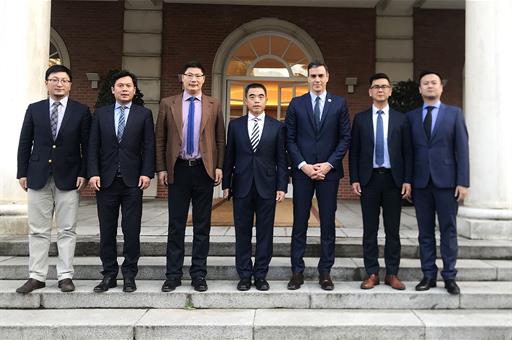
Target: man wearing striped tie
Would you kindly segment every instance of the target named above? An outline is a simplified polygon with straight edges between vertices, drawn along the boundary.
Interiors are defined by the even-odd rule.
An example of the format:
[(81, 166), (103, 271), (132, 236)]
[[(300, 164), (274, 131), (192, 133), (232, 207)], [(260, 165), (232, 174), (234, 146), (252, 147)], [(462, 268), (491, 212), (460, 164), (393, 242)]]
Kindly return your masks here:
[(57, 268), (58, 287), (64, 292), (69, 292), (75, 289), (72, 279), (73, 275), (73, 261), (76, 238), (77, 213), (79, 202), (79, 191), (86, 185), (86, 153), (91, 119), (88, 107), (69, 98), (72, 78), (71, 71), (63, 65), (53, 65), (46, 71), (45, 82), (50, 98), (28, 105), (20, 136), (18, 151), (18, 162), (17, 177), (23, 190), (27, 191), (29, 239), (29, 280), (15, 291), (25, 294), (37, 289), (45, 287), (48, 269), (48, 253), (50, 245), (51, 230), (54, 217), (57, 227), (57, 240), (58, 256)]
[[(229, 196), (231, 190), (233, 198), (234, 221), (236, 240), (236, 268), (240, 278), (237, 289), (241, 291), (247, 291), (252, 286), (252, 277), (257, 290), (269, 290), (269, 285), (266, 278), (272, 254), (274, 221), (276, 202), (281, 202), (284, 198), (288, 183), (287, 164), (285, 153), (285, 133), (283, 124), (265, 113), (267, 98), (266, 88), (261, 83), (248, 84), (245, 90), (245, 102), (249, 114), (229, 122), (228, 133), (223, 172), (224, 176), (222, 185), (225, 199)], [(251, 241), (254, 215), (256, 215), (256, 248), (254, 265), (251, 260), (252, 250)]]

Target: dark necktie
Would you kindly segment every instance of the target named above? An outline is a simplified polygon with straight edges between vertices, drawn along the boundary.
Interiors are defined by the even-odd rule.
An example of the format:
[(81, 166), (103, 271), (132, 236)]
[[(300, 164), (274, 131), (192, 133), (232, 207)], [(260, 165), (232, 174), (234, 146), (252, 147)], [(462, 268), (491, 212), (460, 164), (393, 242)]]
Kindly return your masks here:
[(426, 107), (427, 111), (425, 118), (423, 122), (424, 129), (428, 140), (430, 140), (431, 136), (432, 122), (432, 111), (434, 108), (434, 106), (428, 106)]
[(194, 151), (194, 122), (195, 106), (194, 102), (196, 98), (192, 96), (188, 100), (190, 101), (188, 114), (187, 133), (187, 153), (188, 155), (192, 155)]
[(376, 137), (375, 150), (375, 160), (377, 165), (382, 166), (384, 163), (384, 131), (382, 114), (385, 113), (381, 110), (377, 111), (378, 116), (377, 119)]
[(251, 135), (251, 143), (253, 151), (254, 153), (255, 151), (256, 153), (260, 138), (259, 127), (259, 120), (258, 118), (254, 118), (253, 121), (254, 123)]
[(55, 102), (52, 104), (51, 117), (50, 117), (52, 136), (54, 141), (56, 139), (58, 131), (57, 132), (58, 124), (58, 109), (61, 104), (60, 102)]
[(118, 124), (117, 137), (119, 144), (122, 140), (122, 139), (124, 132), (126, 122), (125, 116), (125, 112), (126, 106), (120, 106), (120, 114), (118, 120)]
[(320, 126), (321, 111), (320, 108), (320, 98), (318, 95), (317, 98), (315, 100), (314, 113), (315, 123), (318, 129)]

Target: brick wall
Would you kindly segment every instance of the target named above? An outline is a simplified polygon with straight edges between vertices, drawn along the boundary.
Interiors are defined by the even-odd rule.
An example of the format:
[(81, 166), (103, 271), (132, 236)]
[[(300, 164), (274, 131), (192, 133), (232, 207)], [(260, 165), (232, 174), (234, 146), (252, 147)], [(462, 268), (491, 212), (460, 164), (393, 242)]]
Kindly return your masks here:
[(416, 80), (421, 71), (427, 69), (436, 71), (443, 75), (448, 81), (447, 86), (445, 86), (442, 101), (448, 104), (462, 106), (463, 102), (463, 74), (465, 59), (465, 10), (433, 10), (417, 9), (414, 13), (414, 71)]

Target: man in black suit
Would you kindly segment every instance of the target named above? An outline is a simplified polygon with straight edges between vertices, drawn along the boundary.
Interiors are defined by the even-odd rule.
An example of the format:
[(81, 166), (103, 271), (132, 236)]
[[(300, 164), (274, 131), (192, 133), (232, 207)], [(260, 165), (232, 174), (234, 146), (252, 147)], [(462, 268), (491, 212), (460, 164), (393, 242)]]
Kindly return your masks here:
[(353, 122), (351, 144), (349, 156), (350, 180), (354, 193), (360, 197), (363, 222), (363, 248), (365, 269), (368, 276), (361, 284), (361, 289), (370, 289), (379, 284), (378, 244), (377, 239), (380, 210), (382, 206), (386, 238), (384, 251), (386, 268), (385, 283), (395, 289), (402, 290), (406, 288), (397, 276), (399, 267), (401, 246), (399, 232), (402, 198), (410, 199), (412, 167), (412, 153), (409, 128), (406, 116), (401, 113), (390, 108), (387, 100), (391, 96), (392, 90), (388, 76), (383, 73), (377, 73), (370, 78), (369, 96), (374, 100), (371, 108), (356, 115)]
[[(249, 111), (247, 115), (231, 121), (229, 125), (223, 172), (224, 176), (222, 184), (225, 198), (229, 197), (230, 189), (234, 198), (233, 203), (234, 220), (236, 236), (236, 268), (240, 278), (237, 289), (241, 291), (248, 291), (251, 286), (251, 277), (254, 277), (254, 284), (256, 289), (264, 291), (270, 289), (266, 277), (273, 250), (273, 232), (276, 202), (283, 201), (287, 187), (287, 168), (284, 125), (264, 112), (267, 100), (267, 91), (263, 84), (256, 83), (248, 84), (245, 90), (245, 102)], [(256, 249), (254, 267), (251, 260), (252, 248), (251, 241), (254, 215), (256, 215)]]
[(59, 256), (57, 267), (58, 285), (62, 292), (69, 292), (75, 289), (72, 279), (73, 273), (73, 261), (76, 239), (77, 212), (79, 203), (79, 191), (86, 185), (86, 154), (91, 118), (89, 109), (84, 105), (69, 98), (72, 78), (71, 71), (63, 65), (53, 65), (46, 71), (45, 82), (50, 98), (28, 105), (19, 140), (17, 178), (22, 189), (28, 192), (29, 259), (29, 280), (15, 291), (19, 293), (30, 293), (35, 289), (44, 288), (48, 269), (48, 253), (54, 214), (58, 230), (57, 245)]
[(154, 177), (155, 142), (153, 118), (150, 110), (132, 103), (136, 90), (137, 80), (135, 75), (125, 70), (113, 75), (111, 89), (116, 100), (115, 104), (99, 108), (95, 113), (92, 125), (89, 147), (88, 170), (90, 185), (96, 191), (98, 216), (100, 224), (100, 256), (103, 266), (103, 280), (94, 288), (94, 292), (102, 292), (117, 286), (116, 278), (119, 270), (117, 261), (116, 240), (119, 212), (121, 206), (122, 220), (121, 225), (124, 237), (123, 254), (125, 258), (121, 268), (124, 281), (123, 292), (132, 292), (136, 290), (135, 278), (138, 271), (137, 265), (140, 254), (140, 234), (142, 211), (142, 191), (150, 185), (150, 179)]

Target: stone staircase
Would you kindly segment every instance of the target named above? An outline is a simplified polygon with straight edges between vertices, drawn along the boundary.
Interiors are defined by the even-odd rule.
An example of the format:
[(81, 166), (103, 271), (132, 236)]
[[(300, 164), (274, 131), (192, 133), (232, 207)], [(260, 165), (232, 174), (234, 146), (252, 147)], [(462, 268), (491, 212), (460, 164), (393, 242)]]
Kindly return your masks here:
[[(450, 296), (443, 287), (442, 280), (438, 281), (439, 286), (426, 292), (416, 292), (414, 288), (421, 276), (414, 225), (405, 225), (402, 234), (402, 258), (400, 274), (408, 289), (397, 291), (383, 284), (367, 291), (359, 289), (360, 280), (364, 277), (360, 229), (355, 218), (337, 231), (336, 261), (331, 273), (335, 281), (335, 290), (328, 292), (321, 290), (317, 282), (316, 264), (319, 245), (318, 230), (311, 230), (308, 239), (305, 276), (307, 281), (301, 289), (292, 292), (285, 288), (290, 274), (289, 258), (290, 228), (276, 229), (274, 256), (268, 276), (271, 289), (263, 293), (253, 288), (247, 292), (236, 291), (237, 276), (234, 266), (234, 233), (229, 226), (212, 228), (210, 255), (208, 262), (208, 292), (196, 293), (187, 280), (172, 293), (162, 293), (160, 289), (164, 279), (166, 238), (164, 224), (144, 225), (141, 240), (142, 253), (137, 281), (138, 290), (132, 294), (123, 293), (121, 279), (118, 287), (100, 295), (91, 290), (101, 277), (101, 265), (98, 256), (99, 239), (93, 225), (81, 229), (76, 251), (74, 282), (77, 288), (74, 293), (60, 293), (55, 280), (55, 257), (52, 257), (47, 287), (27, 295), (16, 294), (15, 290), (27, 278), (27, 237), (0, 236), (0, 339), (153, 339), (157, 338), (180, 339), (392, 339), (512, 339), (512, 241), (482, 241), (460, 238), (460, 248), (458, 281), (462, 292), (460, 296)], [(189, 273), (191, 232), (187, 231), (187, 248), (184, 272)], [(52, 241), (51, 253), (55, 256), (55, 245)], [(381, 236), (378, 241), (382, 248), (384, 240)]]

